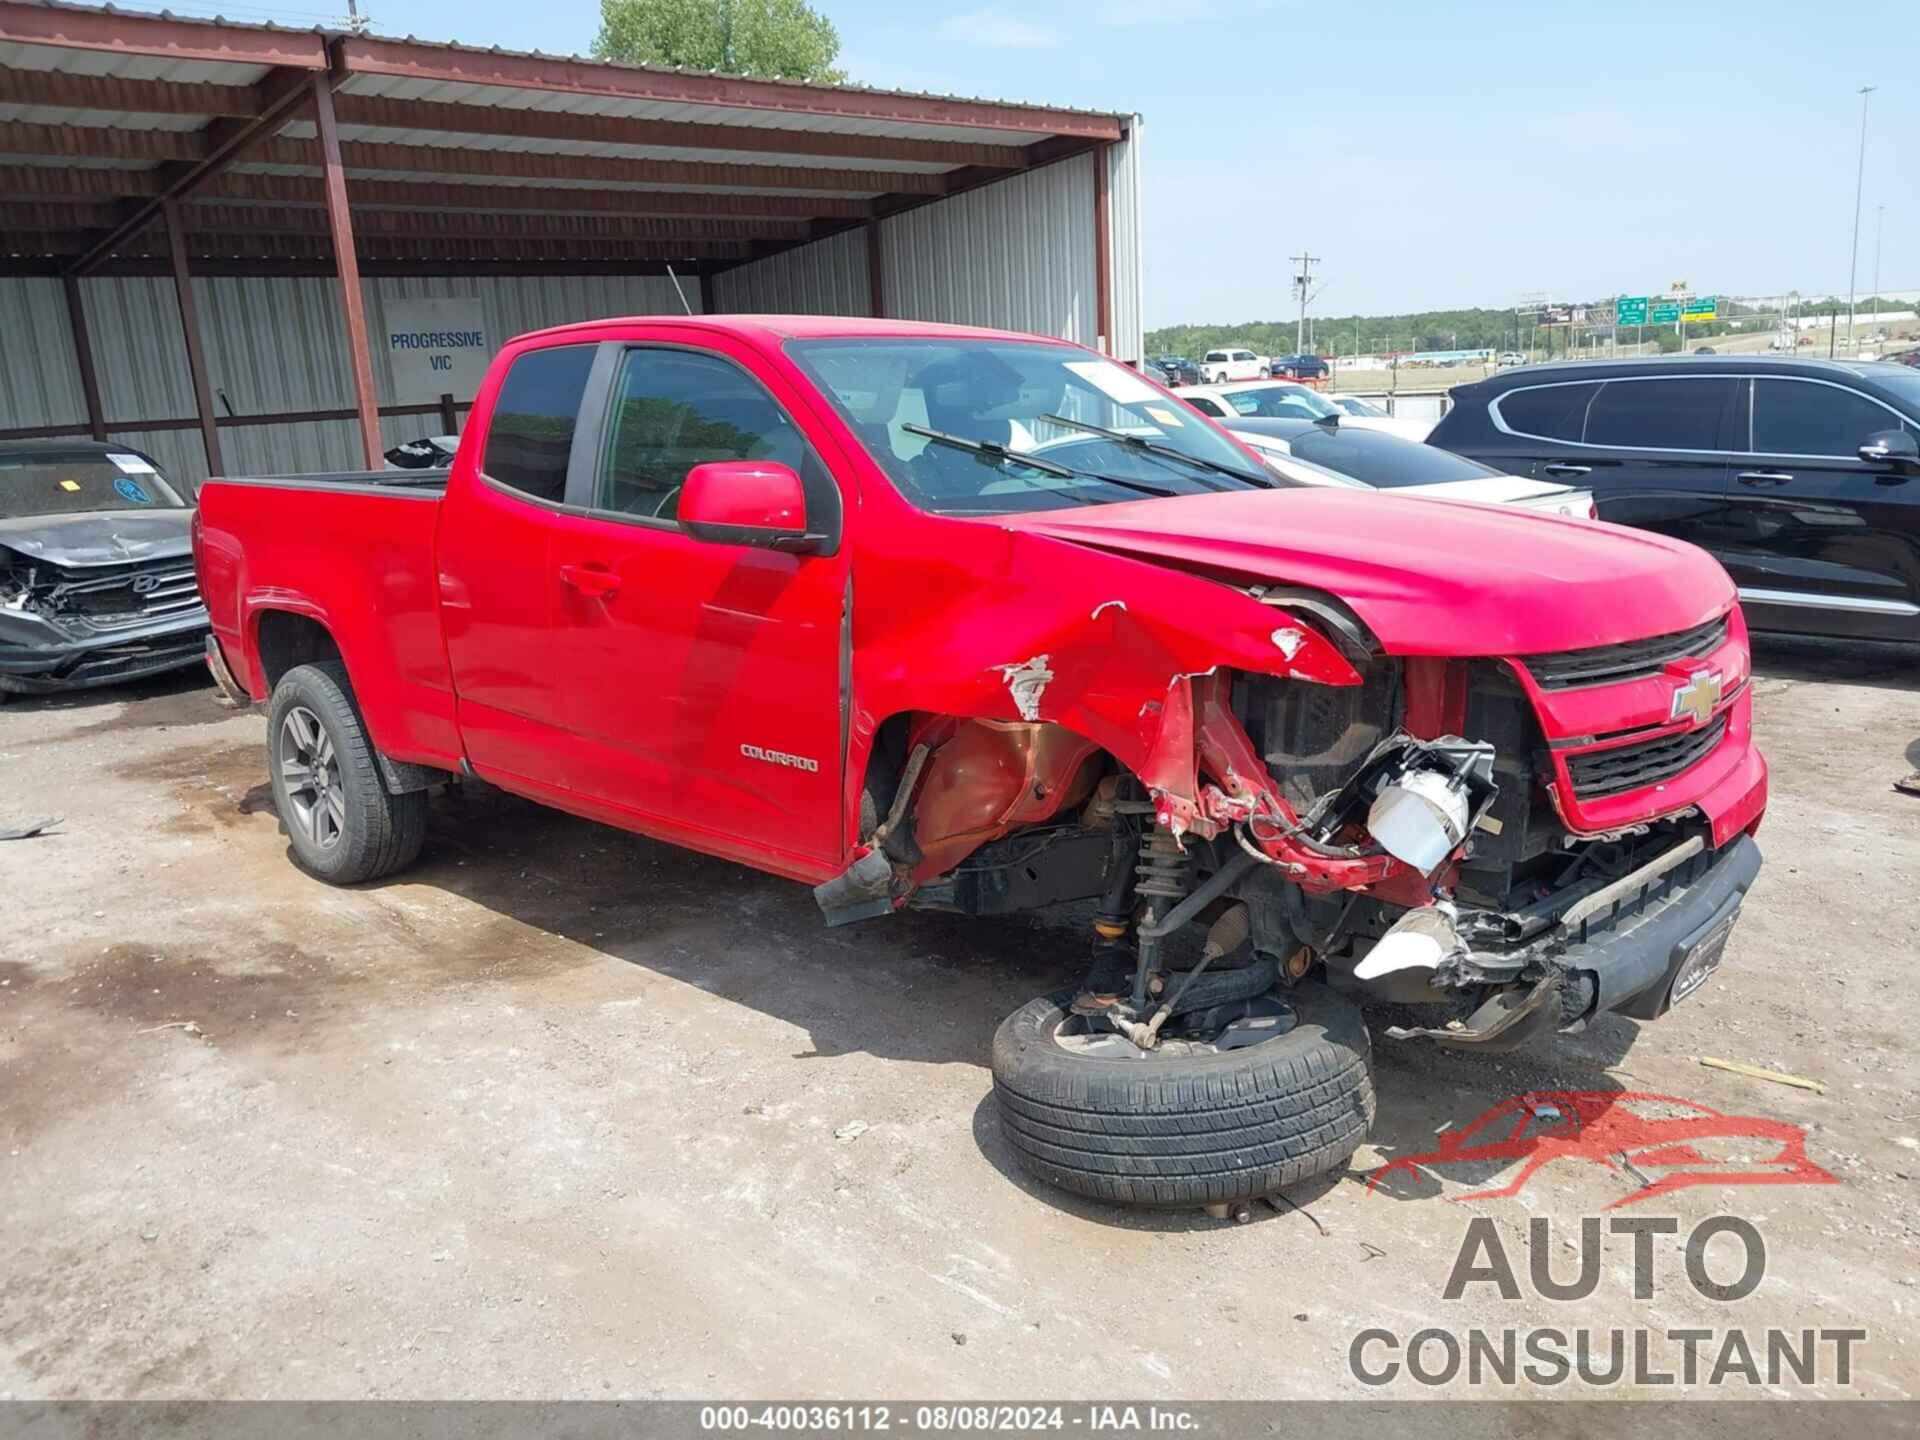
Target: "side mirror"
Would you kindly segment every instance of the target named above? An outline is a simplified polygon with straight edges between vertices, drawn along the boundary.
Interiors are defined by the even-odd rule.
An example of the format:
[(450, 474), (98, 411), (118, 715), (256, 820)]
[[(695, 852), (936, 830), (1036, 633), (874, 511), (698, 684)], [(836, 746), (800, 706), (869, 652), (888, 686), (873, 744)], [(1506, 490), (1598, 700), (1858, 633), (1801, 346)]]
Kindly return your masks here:
[(818, 548), (824, 537), (808, 532), (805, 494), (801, 479), (791, 467), (776, 462), (746, 460), (703, 463), (692, 468), (685, 477), (677, 506), (677, 519), (684, 530), (695, 538), (710, 542), (807, 552)]
[(1920, 444), (1906, 429), (1877, 432), (1869, 436), (1866, 442), (1859, 447), (1857, 453), (1862, 460), (1874, 464), (1889, 464), (1901, 468), (1920, 468)]

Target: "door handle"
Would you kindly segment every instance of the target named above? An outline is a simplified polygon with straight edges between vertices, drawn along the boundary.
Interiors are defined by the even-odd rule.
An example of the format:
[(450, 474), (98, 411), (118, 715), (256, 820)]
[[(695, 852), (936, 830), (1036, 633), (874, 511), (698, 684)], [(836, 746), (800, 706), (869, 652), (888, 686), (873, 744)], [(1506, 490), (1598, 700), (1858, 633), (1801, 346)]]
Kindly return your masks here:
[(1555, 462), (1542, 466), (1542, 474), (1558, 477), (1576, 477), (1588, 475), (1591, 471), (1591, 466), (1579, 465)]
[(612, 595), (620, 589), (621, 580), (617, 574), (604, 566), (563, 564), (559, 568), (559, 577), (562, 582), (588, 597), (602, 597)]
[(1779, 486), (1790, 483), (1795, 477), (1790, 473), (1774, 471), (1748, 471), (1739, 473), (1736, 477), (1740, 483), (1750, 486), (1759, 487)]

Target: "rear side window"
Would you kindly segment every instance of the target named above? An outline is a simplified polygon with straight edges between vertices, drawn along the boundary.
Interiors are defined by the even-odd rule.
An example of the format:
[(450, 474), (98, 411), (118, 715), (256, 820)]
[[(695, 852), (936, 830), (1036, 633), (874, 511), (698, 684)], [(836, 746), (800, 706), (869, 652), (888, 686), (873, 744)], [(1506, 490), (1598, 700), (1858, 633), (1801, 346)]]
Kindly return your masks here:
[(1209, 398), (1198, 396), (1187, 396), (1188, 403), (1202, 413), (1212, 417), (1219, 418), (1224, 417), (1227, 413), (1223, 407)]
[(1581, 439), (1588, 405), (1600, 387), (1596, 383), (1521, 388), (1498, 397), (1494, 402), (1496, 413), (1507, 429), (1518, 434), (1576, 442)]
[(1753, 448), (1757, 453), (1852, 457), (1874, 432), (1901, 429), (1898, 417), (1869, 399), (1836, 386), (1791, 379), (1755, 379), (1753, 402)]
[(1710, 451), (1722, 448), (1720, 436), (1723, 414), (1735, 383), (1730, 378), (1616, 380), (1605, 383), (1588, 408), (1584, 439), (1587, 444), (1619, 447)]
[(597, 349), (591, 344), (530, 351), (514, 361), (496, 399), (481, 468), (490, 479), (536, 499), (555, 504), (563, 503), (577, 417)]

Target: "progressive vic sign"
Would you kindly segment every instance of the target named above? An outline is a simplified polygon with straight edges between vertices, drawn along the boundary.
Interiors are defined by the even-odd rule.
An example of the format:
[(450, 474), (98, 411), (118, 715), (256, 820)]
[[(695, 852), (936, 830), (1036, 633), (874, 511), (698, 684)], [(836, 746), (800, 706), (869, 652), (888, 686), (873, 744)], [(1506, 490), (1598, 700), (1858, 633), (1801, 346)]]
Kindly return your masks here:
[(396, 401), (402, 404), (431, 404), (447, 393), (459, 401), (471, 401), (483, 381), (494, 346), (486, 328), (481, 302), (477, 299), (401, 300), (386, 305), (385, 347), (391, 367)]

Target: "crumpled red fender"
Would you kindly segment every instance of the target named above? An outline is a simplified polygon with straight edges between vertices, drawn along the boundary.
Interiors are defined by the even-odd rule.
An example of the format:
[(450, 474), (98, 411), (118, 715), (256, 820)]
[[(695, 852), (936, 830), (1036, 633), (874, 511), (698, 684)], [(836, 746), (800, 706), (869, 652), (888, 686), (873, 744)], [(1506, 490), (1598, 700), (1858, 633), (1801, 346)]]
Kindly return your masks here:
[(1331, 686), (1359, 684), (1359, 673), (1327, 637), (1283, 608), (1261, 602), (1228, 577), (1214, 579), (1059, 540), (981, 524), (978, 542), (918, 557), (897, 546), (858, 571), (854, 629), (854, 720), (847, 795), (855, 814), (868, 751), (881, 719), (905, 711), (979, 719), (1050, 722), (1085, 736), (1132, 770), (1151, 791), (1162, 823), (1176, 834), (1217, 835), (1233, 823), (1264, 816), (1260, 842), (1312, 889), (1334, 889), (1369, 883), (1394, 867), (1392, 860), (1335, 860), (1272, 838), (1294, 819), (1229, 706), (1226, 670), (1246, 670)]

